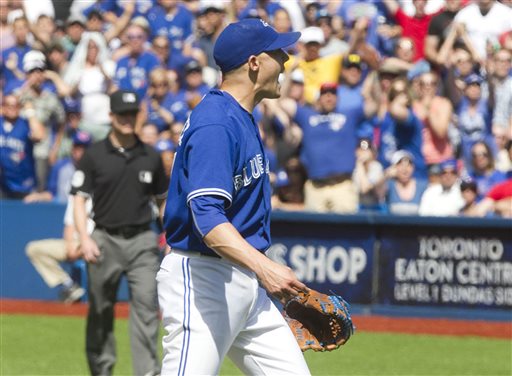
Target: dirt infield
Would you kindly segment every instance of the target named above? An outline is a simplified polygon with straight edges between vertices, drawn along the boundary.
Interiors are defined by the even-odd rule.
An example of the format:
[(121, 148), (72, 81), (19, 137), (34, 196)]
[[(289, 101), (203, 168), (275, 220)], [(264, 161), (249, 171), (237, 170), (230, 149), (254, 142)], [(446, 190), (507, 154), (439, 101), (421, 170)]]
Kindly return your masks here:
[[(379, 332), (389, 332), (415, 334), (449, 335), (460, 336), (476, 336), (508, 339), (512, 339), (512, 322), (504, 322), (469, 320), (435, 319), (431, 318), (404, 318), (369, 315), (360, 315), (352, 317), (358, 331)], [(87, 312), (87, 304), (81, 304), (66, 305), (61, 303), (41, 301), (9, 300), (0, 300), (0, 314), (28, 314), (74, 316), (85, 316)], [(129, 311), (128, 303), (118, 303), (115, 308), (116, 317), (127, 318)]]

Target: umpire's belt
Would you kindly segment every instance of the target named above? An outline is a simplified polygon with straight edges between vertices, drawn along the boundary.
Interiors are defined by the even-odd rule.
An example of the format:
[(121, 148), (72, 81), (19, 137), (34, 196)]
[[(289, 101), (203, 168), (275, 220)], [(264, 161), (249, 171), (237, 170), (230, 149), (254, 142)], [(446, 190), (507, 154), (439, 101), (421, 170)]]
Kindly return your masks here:
[(125, 226), (117, 228), (110, 228), (99, 225), (96, 226), (97, 229), (102, 230), (109, 234), (109, 235), (118, 236), (125, 238), (131, 238), (137, 235), (146, 231), (150, 230), (150, 224), (143, 224), (145, 225), (131, 226)]
[(339, 174), (341, 175), (336, 175), (325, 178), (319, 179), (311, 179), (312, 185), (316, 188), (320, 188), (322, 187), (335, 185), (343, 182), (352, 178), (353, 177), (349, 174)]

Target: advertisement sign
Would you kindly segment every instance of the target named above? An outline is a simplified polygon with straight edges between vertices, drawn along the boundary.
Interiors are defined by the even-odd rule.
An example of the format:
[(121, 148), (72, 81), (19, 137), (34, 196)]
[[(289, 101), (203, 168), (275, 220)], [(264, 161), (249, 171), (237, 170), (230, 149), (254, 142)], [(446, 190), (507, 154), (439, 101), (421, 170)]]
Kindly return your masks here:
[(299, 279), (309, 287), (324, 292), (332, 291), (342, 296), (351, 303), (366, 304), (371, 303), (372, 289), (373, 248), (375, 240), (372, 232), (363, 230), (349, 231), (334, 227), (330, 230), (314, 231), (305, 224), (297, 224), (294, 230), (295, 235), (286, 236), (283, 232), (273, 231), (272, 239), (274, 244), (267, 252), (268, 256), (279, 263), (287, 265), (294, 270)]
[(413, 231), (408, 233), (382, 234), (379, 258), (379, 302), (402, 305), (428, 305), (462, 307), (495, 308), (508, 309), (512, 307), (512, 242), (510, 237), (499, 233), (494, 234), (477, 231), (465, 235), (454, 233), (449, 235), (432, 232), (428, 234)]

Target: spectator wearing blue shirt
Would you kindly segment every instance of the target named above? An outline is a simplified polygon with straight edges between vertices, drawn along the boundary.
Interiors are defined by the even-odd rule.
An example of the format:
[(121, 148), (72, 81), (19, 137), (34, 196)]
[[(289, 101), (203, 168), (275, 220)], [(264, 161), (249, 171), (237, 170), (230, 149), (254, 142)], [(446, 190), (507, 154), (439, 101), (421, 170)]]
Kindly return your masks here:
[(171, 86), (168, 78), (165, 69), (161, 68), (157, 68), (150, 73), (150, 86), (147, 97), (142, 101), (142, 108), (147, 114), (147, 122), (154, 124), (162, 137), (169, 137), (170, 126), (175, 122), (185, 122), (188, 115), (189, 109), (183, 92), (177, 92)]
[(385, 169), (392, 164), (392, 157), (395, 152), (399, 150), (405, 150), (412, 154), (415, 164), (415, 177), (426, 179), (428, 175), (427, 167), (422, 153), (423, 139), (422, 135), (423, 129), (423, 125), (421, 121), (414, 113), (411, 108), (411, 101), (408, 92), (408, 86), (407, 81), (403, 78), (399, 78), (393, 81), (389, 94), (389, 108), (382, 121), (377, 121), (377, 125), (380, 129), (380, 134), (378, 159)]
[(155, 143), (154, 147), (160, 154), (162, 161), (167, 180), (169, 182), (173, 165), (176, 148), (174, 144), (171, 140), (165, 139), (160, 139)]
[(492, 131), (492, 105), (487, 99), (482, 96), (482, 90), (481, 86), (484, 81), (482, 77), (475, 72), (465, 78), (464, 96), (458, 106), (456, 112), (458, 120), (458, 126), (461, 136), (462, 155), (467, 168), (471, 170), (471, 149), (476, 142), (483, 141), (487, 143), (495, 151), (495, 146)]
[(479, 194), (478, 199), (482, 199), (494, 185), (506, 180), (506, 174), (495, 169), (493, 153), (491, 148), (486, 142), (479, 141), (474, 144), (471, 149), (471, 171), (470, 176), (477, 185)]
[(130, 90), (135, 91), (140, 98), (144, 98), (149, 85), (149, 73), (161, 64), (158, 58), (153, 52), (145, 50), (145, 43), (147, 39), (147, 32), (142, 26), (132, 23), (127, 29), (126, 34), (128, 41), (129, 54), (118, 61), (114, 76), (114, 84), (116, 88), (124, 90)]
[(169, 82), (165, 69), (161, 68), (157, 68), (150, 73), (150, 85), (147, 93), (147, 97), (143, 100), (142, 106), (143, 110), (147, 111), (147, 122), (154, 124), (157, 128), (159, 133), (167, 131), (175, 118), (168, 106), (168, 98), (173, 95), (170, 91)]
[(45, 128), (35, 115), (35, 111), (31, 103), (26, 103), (24, 107), (25, 116), (20, 116), (20, 112), (21, 108), (19, 99), (14, 95), (7, 95), (3, 98), (2, 105), (2, 114), (0, 117), (0, 181), (1, 185), (0, 194), (0, 198), (7, 199), (22, 199), (36, 188), (36, 180), (35, 163), (33, 153), (33, 144), (42, 140), (45, 136)]
[[(362, 64), (361, 57), (356, 54), (349, 54), (343, 58), (342, 63), (341, 79), (337, 91), (337, 96), (336, 111), (343, 114), (354, 122), (358, 128), (365, 120), (365, 101), (362, 92)], [(364, 134), (358, 133), (358, 136), (363, 137), (367, 137), (371, 135), (373, 130), (369, 128)]]
[(69, 199), (69, 193), (71, 189), (71, 183), (73, 175), (76, 171), (76, 167), (87, 147), (91, 144), (92, 140), (91, 135), (87, 132), (78, 130), (73, 134), (71, 152), (70, 156), (58, 160), (52, 167), (47, 184), (47, 189), (42, 192), (33, 192), (24, 198), (24, 202), (28, 203), (46, 201), (53, 201), (61, 203), (66, 203)]
[(29, 29), (27, 19), (23, 18), (17, 18), (12, 25), (13, 33), (15, 40), (15, 45), (9, 48), (2, 50), (1, 54), (0, 71), (2, 78), (2, 86), (4, 94), (13, 91), (9, 88), (17, 87), (25, 78), (25, 74), (23, 70), (23, 59), (26, 53), (30, 51), (31, 47), (28, 42)]
[(196, 60), (192, 60), (185, 66), (184, 73), (184, 81), (183, 88), (187, 102), (192, 110), (202, 98), (205, 95), (209, 92), (210, 88), (203, 80), (203, 68)]
[[(358, 192), (351, 178), (355, 165), (355, 152), (358, 140), (356, 120), (336, 111), (337, 97), (337, 83), (323, 83), (320, 89), (320, 96), (316, 107), (302, 106), (293, 101), (282, 101), (281, 105), (289, 115), (292, 121), (300, 127), (301, 143), (300, 158), (308, 174), (308, 180), (305, 185), (305, 210), (320, 212), (352, 213), (358, 210)], [(288, 131), (293, 131), (293, 127), (287, 127)]]
[(409, 152), (404, 150), (398, 150), (393, 155), (391, 161), (391, 166), (386, 169), (385, 175), (387, 179), (386, 192), (386, 201), (387, 209), (390, 214), (399, 215), (418, 215), (422, 196), (428, 185), (426, 180), (414, 178), (414, 171), (415, 168), (413, 155)]
[(171, 53), (181, 53), (186, 40), (192, 35), (192, 27), (194, 20), (194, 16), (185, 6), (174, 0), (161, 0), (158, 5), (148, 11), (147, 16), (150, 26), (150, 40), (159, 35), (167, 36), (170, 42)]

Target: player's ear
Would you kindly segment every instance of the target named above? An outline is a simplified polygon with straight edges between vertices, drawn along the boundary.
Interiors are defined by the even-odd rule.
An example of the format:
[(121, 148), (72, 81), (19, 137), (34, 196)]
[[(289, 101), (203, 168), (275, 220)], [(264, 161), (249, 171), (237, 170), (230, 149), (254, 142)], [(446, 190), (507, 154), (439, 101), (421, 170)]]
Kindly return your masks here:
[(248, 59), (248, 66), (250, 71), (258, 71), (260, 66), (260, 62), (258, 56), (254, 55), (251, 55)]

